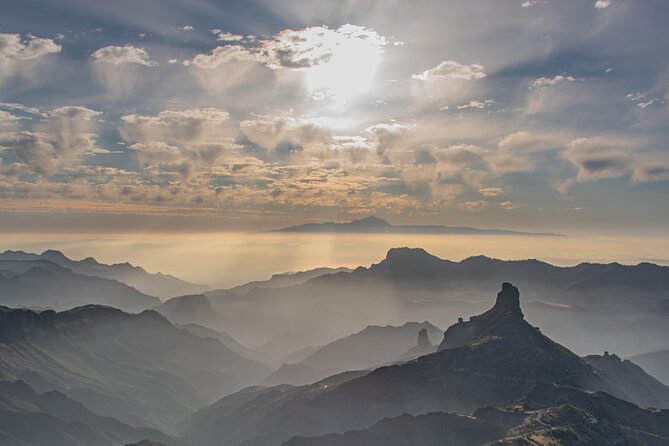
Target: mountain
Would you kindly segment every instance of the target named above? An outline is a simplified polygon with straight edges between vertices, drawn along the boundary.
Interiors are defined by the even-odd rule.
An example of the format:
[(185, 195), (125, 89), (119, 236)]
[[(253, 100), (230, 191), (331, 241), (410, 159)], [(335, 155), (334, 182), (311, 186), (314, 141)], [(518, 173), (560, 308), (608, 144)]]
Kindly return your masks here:
[[(479, 408), (489, 406), (506, 407), (526, 398), (542, 383), (578, 390), (588, 396), (597, 390), (609, 393), (617, 405), (629, 405), (630, 410), (642, 410), (633, 404), (637, 395), (643, 393), (633, 383), (621, 382), (619, 375), (602, 373), (569, 350), (551, 340), (524, 319), (518, 289), (505, 282), (491, 309), (466, 321), (461, 321), (447, 329), (438, 351), (405, 363), (382, 367), (372, 371), (341, 374), (307, 386), (284, 386), (251, 389), (229, 396), (191, 417), (180, 427), (183, 438), (199, 445), (276, 445), (294, 436), (315, 436), (366, 428), (385, 418), (398, 417), (405, 413), (412, 415), (446, 411), (467, 415)], [(666, 421), (667, 411), (659, 412)], [(669, 401), (662, 401), (665, 408)]]
[[(356, 378), (369, 372), (346, 372), (320, 381), (310, 385), (296, 387), (284, 384), (272, 387), (258, 386), (250, 387), (223, 398), (211, 405), (200, 410), (177, 425), (178, 436), (190, 444), (203, 446), (251, 445), (256, 437), (261, 445), (265, 439), (268, 444), (280, 444), (275, 429), (281, 429), (288, 412), (295, 409), (304, 410), (304, 406), (316, 396), (327, 390), (335, 388), (345, 382)], [(284, 434), (285, 438), (291, 437)]]
[(206, 295), (187, 295), (173, 298), (152, 309), (163, 315), (174, 324), (200, 337), (216, 339), (231, 350), (240, 355), (258, 362), (267, 362), (269, 357), (261, 352), (250, 348), (240, 343), (231, 335), (220, 328), (226, 326), (226, 319), (212, 308), (211, 303)]
[(665, 446), (669, 444), (669, 411), (646, 410), (601, 392), (590, 393), (578, 389), (539, 384), (526, 397), (511, 407), (502, 410), (490, 407), (478, 409), (469, 416), (438, 412), (415, 416), (406, 414), (393, 418), (384, 419), (365, 429), (338, 434), (330, 434), (315, 438), (295, 437), (285, 442), (283, 446), (399, 446), (413, 444), (424, 446), (545, 445), (549, 446), (572, 445), (607, 446), (614, 445), (656, 445)]
[(100, 415), (112, 417), (129, 424), (170, 430), (177, 421), (212, 402), (224, 395), (254, 383), (268, 372), (263, 366), (241, 356), (214, 339), (204, 339), (175, 327), (157, 312), (148, 310), (138, 314), (128, 314), (114, 308), (90, 305), (62, 312), (19, 310), (0, 307), (0, 376), (7, 380), (21, 379), (41, 391), (56, 390), (81, 403)]
[(597, 369), (600, 374), (604, 376), (610, 381), (614, 381), (618, 383), (622, 391), (630, 397), (626, 399), (631, 400), (644, 407), (656, 407), (669, 408), (669, 387), (668, 387), (649, 374), (641, 367), (629, 360), (622, 360), (618, 355), (606, 353), (603, 355), (590, 355), (582, 358), (589, 364)]
[(344, 223), (338, 223), (330, 221), (322, 223), (310, 223), (297, 226), (293, 226), (275, 230), (270, 232), (301, 232), (308, 233), (312, 232), (329, 233), (396, 233), (419, 234), (481, 234), (504, 235), (528, 235), (557, 236), (557, 234), (543, 233), (531, 233), (508, 230), (496, 229), (484, 229), (469, 227), (454, 227), (438, 225), (393, 225), (378, 217), (374, 216), (368, 217)]
[(31, 260), (0, 260), (0, 270), (5, 271), (0, 276), (0, 304), (18, 307), (49, 308), (61, 310), (88, 304), (98, 304), (112, 306), (131, 312), (138, 312), (161, 303), (158, 298), (144, 294), (120, 281), (75, 273), (70, 269), (45, 259)]
[(267, 385), (288, 384), (297, 385), (311, 383), (330, 376), (349, 370), (361, 370), (379, 366), (394, 361), (413, 346), (415, 346), (417, 336), (424, 330), (427, 336), (435, 338), (441, 337), (443, 332), (428, 322), (419, 323), (412, 322), (399, 326), (370, 326), (361, 331), (330, 343), (320, 348), (307, 356), (297, 364), (284, 364), (274, 373), (264, 379), (263, 384)]
[(421, 249), (394, 248), (378, 263), (352, 271), (320, 276), (301, 284), (280, 288), (255, 288), (241, 295), (230, 291), (207, 293), (213, 308), (223, 315), (237, 315), (226, 319), (225, 328), (247, 345), (258, 345), (282, 335), (288, 326), (297, 334), (295, 342), (285, 342), (272, 350), (284, 352), (281, 356), (306, 345), (298, 341), (309, 339), (309, 344), (325, 344), (370, 325), (399, 325), (412, 320), (429, 320), (438, 325), (448, 326), (461, 314), (475, 314), (486, 309), (486, 296), (495, 292), (499, 283), (508, 280), (526, 290), (526, 312), (531, 320), (553, 338), (583, 355), (610, 350), (629, 357), (643, 351), (667, 347), (664, 341), (669, 335), (669, 312), (657, 311), (658, 302), (669, 301), (669, 267), (646, 264), (630, 265), (585, 263), (570, 267), (555, 266), (538, 260), (501, 260), (480, 256), (454, 261), (441, 259)]
[(130, 441), (152, 438), (162, 442), (166, 446), (177, 446), (181, 443), (155, 430), (133, 427), (111, 418), (97, 415), (81, 404), (56, 391), (38, 393), (23, 381), (0, 381), (0, 443), (9, 446), (69, 446), (74, 444), (92, 446), (121, 446)]
[(436, 352), (436, 346), (431, 343), (429, 334), (427, 329), (424, 328), (419, 331), (416, 345), (407, 351), (397, 358), (396, 362), (404, 362), (412, 360), (424, 355), (430, 354)]
[(263, 386), (277, 386), (283, 384), (294, 386), (298, 386), (313, 383), (318, 381), (329, 375), (327, 371), (320, 370), (301, 363), (290, 364), (285, 363), (279, 367), (279, 368), (263, 379), (259, 384)]
[[(227, 290), (239, 294), (245, 294), (256, 288), (279, 288), (302, 284), (312, 279), (328, 274), (334, 274), (342, 272), (350, 272), (351, 270), (345, 267), (335, 268), (323, 267), (305, 271), (284, 273), (273, 275), (270, 279), (262, 281), (254, 281), (238, 286), (229, 289)], [(211, 293), (221, 292), (223, 290), (212, 290)]]
[(175, 297), (153, 308), (156, 311), (163, 315), (174, 324), (195, 324), (215, 329), (224, 325), (223, 317), (213, 309), (207, 296), (200, 294)]
[(188, 323), (190, 324), (175, 324), (178, 328), (182, 328), (195, 335), (202, 338), (209, 338), (216, 339), (231, 350), (242, 356), (260, 363), (266, 362), (266, 358), (264, 354), (248, 347), (235, 340), (229, 333), (218, 330), (214, 330), (200, 325)]
[(474, 416), (463, 416), (451, 413), (436, 412), (417, 416), (405, 414), (395, 418), (383, 419), (367, 429), (347, 432), (342, 434), (330, 434), (315, 438), (295, 437), (283, 443), (284, 446), (399, 446), (410, 445), (433, 446), (460, 446), (481, 445), (488, 444), (502, 436), (511, 427), (497, 421), (496, 417), (490, 420), (478, 413)]
[(134, 266), (129, 263), (122, 263), (109, 265), (101, 263), (91, 257), (80, 260), (72, 260), (59, 251), (55, 250), (47, 250), (40, 254), (9, 250), (0, 254), (0, 266), (3, 260), (16, 261), (25, 261), (46, 260), (69, 269), (78, 274), (110, 279), (122, 282), (146, 294), (163, 298), (168, 298), (183, 295), (201, 293), (209, 289), (207, 285), (199, 285), (190, 283), (170, 275), (159, 273), (150, 273), (140, 267)]
[(652, 376), (656, 377), (664, 383), (669, 385), (669, 349), (666, 349), (642, 354), (631, 358), (633, 362), (638, 364), (648, 371)]
[(370, 326), (359, 332), (328, 344), (305, 358), (301, 363), (322, 370), (333, 370), (337, 373), (346, 370), (357, 370), (377, 366), (394, 360), (400, 355), (416, 344), (416, 339), (421, 330), (426, 330), (428, 336), (434, 339), (443, 336), (443, 331), (426, 321), (422, 323), (410, 322), (400, 326)]

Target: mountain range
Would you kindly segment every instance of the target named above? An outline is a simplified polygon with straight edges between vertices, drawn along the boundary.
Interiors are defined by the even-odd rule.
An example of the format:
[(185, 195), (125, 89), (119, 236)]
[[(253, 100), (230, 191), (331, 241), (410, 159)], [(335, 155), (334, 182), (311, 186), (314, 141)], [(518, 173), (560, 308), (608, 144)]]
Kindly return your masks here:
[(317, 349), (304, 357), (301, 361), (291, 364), (284, 364), (276, 371), (261, 381), (263, 385), (289, 384), (294, 385), (308, 384), (348, 370), (357, 370), (373, 368), (401, 359), (413, 359), (422, 353), (424, 348), (413, 353), (418, 341), (419, 334), (423, 332), (429, 346), (429, 338), (436, 339), (442, 337), (443, 331), (428, 322), (419, 323), (411, 322), (400, 326), (370, 326), (359, 332), (334, 341)]
[(393, 225), (385, 220), (375, 216), (371, 216), (364, 218), (342, 223), (338, 223), (330, 221), (319, 223), (310, 223), (278, 229), (269, 232), (284, 232), (307, 233), (315, 232), (320, 233), (387, 233), (410, 234), (452, 234), (489, 235), (527, 235), (550, 236), (558, 236), (558, 234), (546, 233), (537, 233), (523, 232), (500, 229), (485, 229), (469, 227), (457, 227), (438, 225)]
[(130, 314), (108, 307), (90, 305), (62, 312), (21, 310), (0, 307), (0, 378), (7, 380), (22, 380), (40, 392), (58, 391), (83, 404), (100, 415), (112, 417), (134, 426), (144, 426), (169, 430), (180, 419), (224, 395), (256, 382), (269, 372), (263, 365), (241, 356), (214, 339), (197, 337), (186, 330), (175, 327), (157, 312), (148, 310), (138, 314)]
[(259, 345), (271, 340), (273, 350), (281, 357), (304, 346), (301, 341), (308, 337), (310, 345), (323, 345), (371, 325), (400, 325), (412, 321), (429, 320), (438, 326), (448, 326), (461, 315), (479, 312), (485, 308), (485, 297), (494, 291), (500, 282), (508, 280), (523, 288), (530, 297), (525, 303), (528, 318), (557, 340), (584, 355), (609, 350), (628, 356), (644, 351), (666, 348), (669, 325), (665, 323), (669, 301), (669, 267), (645, 263), (635, 265), (583, 263), (568, 267), (555, 266), (538, 260), (501, 260), (480, 256), (457, 261), (443, 260), (421, 249), (397, 248), (390, 250), (382, 261), (367, 267), (359, 267), (350, 272), (323, 274), (300, 284), (277, 288), (254, 288), (241, 294), (230, 290), (217, 290), (206, 293), (214, 310), (223, 316), (222, 327), (246, 345)]
[(0, 270), (4, 269), (4, 261), (37, 261), (42, 260), (49, 261), (80, 275), (93, 276), (118, 281), (130, 286), (145, 294), (162, 298), (168, 298), (181, 295), (201, 293), (208, 290), (209, 286), (193, 284), (170, 275), (159, 273), (150, 273), (138, 266), (134, 266), (127, 262), (109, 265), (101, 263), (91, 257), (80, 260), (72, 260), (59, 251), (55, 250), (47, 250), (39, 254), (8, 250), (0, 254)]
[[(252, 387), (226, 397), (194, 415), (178, 426), (183, 440), (198, 445), (278, 445), (292, 437), (324, 437), (316, 439), (292, 439), (287, 445), (364, 444), (387, 444), (368, 440), (390, 435), (396, 439), (419, 438), (415, 435), (438, 435), (437, 442), (400, 442), (388, 444), (480, 444), (497, 439), (504, 442), (509, 433), (515, 437), (530, 436), (543, 432), (552, 425), (565, 435), (599, 435), (609, 443), (581, 443), (586, 444), (604, 444), (630, 439), (654, 439), (652, 444), (669, 444), (669, 412), (643, 409), (632, 403), (646, 404), (648, 384), (654, 388), (653, 392), (663, 407), (669, 407), (665, 386), (649, 377), (644, 377), (643, 385), (620, 374), (597, 368), (547, 337), (536, 327), (526, 322), (520, 306), (518, 289), (505, 283), (493, 308), (467, 321), (461, 320), (446, 331), (438, 351), (405, 363), (377, 368), (372, 371), (346, 372), (307, 386)], [(451, 432), (457, 440), (457, 429), (467, 438), (475, 430), (482, 435), (468, 443), (447, 443), (448, 435), (441, 423), (452, 423), (458, 427)], [(465, 416), (489, 406), (499, 407), (503, 413), (493, 417), (497, 422), (475, 415), (473, 419), (443, 415), (445, 411)], [(602, 423), (595, 432), (582, 430), (594, 419)], [(475, 427), (480, 417), (483, 424), (494, 424), (482, 430)], [(358, 429), (362, 432), (345, 434), (350, 437), (339, 437), (340, 433)], [(416, 415), (434, 413), (426, 419)]]
[[(505, 261), (479, 256), (456, 262), (440, 259), (420, 249), (399, 248), (390, 250), (381, 262), (352, 270), (324, 268), (280, 275), (226, 290), (186, 293), (163, 302), (119, 280), (97, 275), (49, 250), (40, 255), (11, 252), (0, 255), (0, 300), (19, 308), (0, 307), (0, 444), (15, 446), (166, 446), (485, 445), (669, 445), (669, 392), (667, 371), (668, 268), (655, 265), (585, 264), (562, 268), (535, 260)], [(100, 270), (115, 270), (118, 266), (97, 264)], [(490, 309), (490, 294), (499, 291)]]
[(63, 310), (89, 304), (98, 304), (111, 306), (130, 312), (138, 312), (161, 303), (156, 297), (145, 294), (126, 284), (116, 280), (76, 273), (69, 269), (49, 260), (38, 259), (36, 260), (0, 260), (0, 304), (15, 307), (26, 307), (38, 309), (50, 309)]

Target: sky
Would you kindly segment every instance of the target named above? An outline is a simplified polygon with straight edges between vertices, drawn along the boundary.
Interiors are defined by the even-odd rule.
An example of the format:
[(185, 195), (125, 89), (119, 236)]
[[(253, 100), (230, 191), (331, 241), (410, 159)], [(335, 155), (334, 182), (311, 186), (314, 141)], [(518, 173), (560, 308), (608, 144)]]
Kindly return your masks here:
[(170, 231), (257, 230), (323, 220), (344, 221), (375, 214), (395, 223), (460, 225), (580, 234), (666, 235), (669, 216), (669, 27), (669, 4), (664, 0), (234, 0), (115, 0), (4, 0), (0, 20), (0, 231)]

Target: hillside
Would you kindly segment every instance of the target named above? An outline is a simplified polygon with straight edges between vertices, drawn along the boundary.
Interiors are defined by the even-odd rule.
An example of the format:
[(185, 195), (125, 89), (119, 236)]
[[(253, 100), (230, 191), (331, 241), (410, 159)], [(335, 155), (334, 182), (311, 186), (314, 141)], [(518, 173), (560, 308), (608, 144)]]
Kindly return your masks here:
[(97, 413), (115, 418), (130, 424), (169, 429), (175, 422), (224, 395), (253, 383), (267, 372), (263, 366), (241, 356), (214, 339), (204, 339), (177, 328), (155, 311), (147, 311), (134, 315), (110, 307), (86, 306), (62, 312), (18, 310), (0, 307), (0, 376), (10, 380), (22, 379), (42, 391), (56, 390), (82, 403)]

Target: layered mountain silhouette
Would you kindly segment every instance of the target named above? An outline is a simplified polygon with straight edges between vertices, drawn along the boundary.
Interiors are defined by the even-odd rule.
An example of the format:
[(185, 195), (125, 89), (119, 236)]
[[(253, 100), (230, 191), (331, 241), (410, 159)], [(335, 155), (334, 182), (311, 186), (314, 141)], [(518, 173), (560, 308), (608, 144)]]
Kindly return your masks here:
[(349, 273), (343, 272), (319, 276), (302, 284), (278, 288), (255, 288), (243, 294), (227, 291), (212, 292), (207, 294), (215, 310), (223, 315), (237, 315), (225, 320), (225, 330), (234, 334), (243, 344), (258, 345), (282, 335), (288, 326), (298, 335), (295, 342), (274, 342), (273, 351), (281, 350), (280, 357), (303, 346), (298, 341), (307, 338), (312, 345), (325, 344), (370, 325), (401, 324), (410, 321), (427, 319), (438, 325), (449, 326), (457, 314), (475, 314), (485, 309), (487, 296), (495, 292), (500, 283), (508, 280), (525, 290), (528, 318), (557, 340), (584, 354), (614, 350), (626, 356), (666, 347), (664, 340), (669, 334), (669, 324), (661, 323), (666, 314), (657, 310), (658, 301), (669, 300), (669, 267), (646, 264), (632, 265), (583, 263), (572, 267), (560, 267), (536, 260), (505, 261), (479, 256), (456, 262), (438, 258), (421, 249), (396, 248), (390, 250), (382, 261), (368, 267), (360, 267)]
[[(582, 358), (589, 364), (596, 368), (600, 374), (604, 376), (607, 380), (617, 382), (624, 393), (628, 395), (628, 399), (644, 407), (669, 407), (669, 388), (653, 376), (649, 375), (646, 370), (630, 360), (623, 360), (617, 355), (606, 352), (602, 355), (590, 355)], [(652, 373), (652, 371), (649, 367), (647, 370)]]
[(138, 312), (159, 304), (159, 299), (141, 292), (120, 281), (76, 273), (69, 269), (44, 258), (37, 260), (0, 260), (0, 305), (17, 307), (48, 308), (59, 310), (90, 304), (98, 304), (111, 306), (131, 312)]
[(146, 294), (162, 298), (169, 298), (181, 295), (201, 293), (208, 290), (208, 286), (193, 284), (170, 275), (159, 273), (150, 273), (140, 267), (125, 263), (114, 264), (110, 265), (101, 263), (91, 257), (80, 260), (72, 260), (59, 251), (55, 250), (46, 250), (40, 254), (8, 250), (0, 254), (0, 270), (4, 269), (2, 261), (31, 261), (46, 260), (68, 269), (77, 274), (110, 279), (124, 283)]
[(151, 438), (161, 442), (165, 446), (177, 446), (183, 444), (156, 430), (134, 427), (111, 418), (99, 416), (80, 403), (69, 398), (63, 393), (56, 391), (39, 393), (23, 381), (0, 381), (0, 444), (8, 446), (21, 446), (33, 444), (59, 446), (83, 445), (98, 446), (119, 446), (128, 442)]
[(184, 329), (193, 334), (202, 338), (211, 338), (217, 340), (230, 349), (235, 352), (246, 358), (251, 359), (260, 363), (265, 363), (267, 359), (266, 355), (258, 351), (241, 344), (228, 333), (223, 331), (210, 329), (210, 328), (195, 324), (189, 323), (187, 324), (174, 324), (179, 328)]
[[(521, 309), (518, 289), (505, 282), (492, 309), (466, 320), (462, 319), (446, 331), (438, 351), (405, 363), (382, 367), (375, 370), (340, 374), (310, 385), (297, 387), (289, 386), (250, 388), (225, 398), (196, 414), (181, 425), (183, 439), (199, 445), (276, 445), (294, 436), (317, 436), (367, 428), (386, 418), (403, 420), (402, 414), (418, 415), (430, 412), (451, 412), (466, 416), (483, 407), (507, 408), (520, 404), (517, 436), (532, 435), (538, 428), (528, 427), (523, 420), (538, 420), (536, 425), (545, 425), (546, 420), (555, 420), (556, 429), (579, 433), (595, 409), (612, 426), (629, 415), (626, 426), (636, 429), (642, 425), (645, 437), (666, 435), (668, 413), (641, 409), (633, 403), (647, 403), (646, 386), (621, 374), (594, 367), (564, 347), (554, 342), (525, 320)], [(575, 410), (560, 407), (572, 402), (561, 398), (575, 392)], [(624, 439), (625, 428), (610, 434), (610, 439)], [(542, 415), (533, 414), (539, 403), (545, 404)], [(669, 407), (669, 402), (658, 396), (663, 407)], [(503, 438), (497, 429), (491, 439)], [(467, 420), (452, 419), (453, 423), (463, 422), (466, 430)], [(592, 402), (589, 398), (593, 395), (605, 395)], [(406, 428), (411, 430), (412, 421), (420, 418), (410, 418)], [(605, 428), (601, 435), (608, 435)]]
[[(586, 264), (560, 268), (537, 260), (503, 261), (480, 256), (457, 262), (439, 259), (420, 249), (396, 248), (377, 264), (352, 270), (323, 268), (279, 275), (228, 290), (196, 291), (174, 297), (164, 302), (112, 277), (126, 265), (104, 265), (92, 260), (72, 261), (55, 250), (39, 254), (8, 252), (0, 255), (0, 301), (19, 308), (0, 307), (0, 444), (23, 446), (120, 446), (129, 444), (175, 446), (436, 445), (669, 445), (669, 398), (666, 341), (669, 306), (669, 268), (654, 265)], [(589, 353), (624, 350), (624, 358), (640, 351), (657, 350), (628, 360), (607, 352), (581, 357), (554, 340), (553, 336)], [(169, 283), (142, 270), (134, 272), (152, 284)], [(427, 319), (448, 328), (445, 332), (430, 323), (406, 322)], [(491, 293), (498, 293), (491, 309)]]
[[(342, 272), (350, 272), (351, 270), (345, 267), (335, 268), (323, 267), (305, 271), (283, 273), (274, 275), (269, 279), (261, 281), (254, 281), (238, 286), (229, 289), (228, 291), (239, 294), (244, 294), (256, 288), (280, 288), (302, 284), (312, 279), (328, 274), (334, 274)], [(215, 290), (210, 292), (214, 294), (222, 290)]]
[[(330, 343), (316, 350), (297, 363), (293, 364), (283, 364), (276, 372), (264, 379), (262, 383), (266, 385), (288, 384), (297, 385), (311, 383), (335, 374), (350, 370), (358, 370), (371, 368), (395, 361), (416, 346), (416, 338), (421, 332), (426, 337), (438, 338), (442, 336), (442, 331), (428, 322), (420, 323), (411, 322), (400, 326), (370, 326), (361, 331)], [(416, 353), (411, 359), (421, 355)]]
[(499, 229), (484, 229), (469, 227), (456, 227), (437, 225), (393, 225), (378, 217), (374, 216), (370, 216), (365, 218), (354, 220), (350, 222), (340, 223), (329, 221), (321, 223), (311, 223), (279, 229), (270, 232), (290, 232), (307, 233), (312, 232), (331, 233), (400, 233), (423, 234), (478, 234), (501, 235), (532, 235), (555, 236), (558, 234), (544, 233), (531, 233)]
[(213, 309), (209, 300), (204, 294), (180, 296), (172, 298), (154, 308), (154, 310), (164, 315), (167, 319), (176, 324), (187, 324), (191, 323), (210, 328), (215, 329), (224, 325), (223, 317)]
[(636, 363), (642, 366), (643, 368), (669, 386), (669, 349), (664, 349), (635, 356), (631, 359)]
[(268, 372), (261, 364), (241, 356), (214, 339), (198, 337), (185, 330), (177, 328), (155, 311), (145, 311), (139, 314), (128, 314), (114, 308), (90, 305), (62, 312), (19, 310), (0, 307), (0, 376), (7, 380), (23, 380), (41, 392), (56, 390), (82, 403), (98, 414), (113, 417), (131, 425), (170, 429), (177, 421), (222, 396), (256, 382)]
[(432, 353), (436, 350), (436, 346), (432, 344), (429, 333), (427, 329), (423, 328), (419, 332), (416, 345), (407, 351), (397, 358), (397, 362), (405, 362), (410, 360), (415, 359), (421, 356)]

